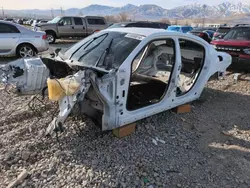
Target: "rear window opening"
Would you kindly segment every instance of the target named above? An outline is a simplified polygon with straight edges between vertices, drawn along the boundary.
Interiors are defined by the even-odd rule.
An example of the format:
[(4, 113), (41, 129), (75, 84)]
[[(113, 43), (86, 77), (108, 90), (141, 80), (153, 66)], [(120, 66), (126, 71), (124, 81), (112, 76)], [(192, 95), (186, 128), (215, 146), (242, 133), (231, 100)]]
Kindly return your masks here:
[(220, 28), (216, 31), (220, 33), (225, 33), (229, 32), (231, 28)]

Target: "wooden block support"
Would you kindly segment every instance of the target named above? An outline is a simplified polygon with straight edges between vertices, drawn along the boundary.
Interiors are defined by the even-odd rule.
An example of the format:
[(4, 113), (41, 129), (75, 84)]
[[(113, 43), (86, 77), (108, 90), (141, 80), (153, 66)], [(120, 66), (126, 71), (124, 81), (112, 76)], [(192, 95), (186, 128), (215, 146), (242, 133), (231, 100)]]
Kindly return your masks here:
[(121, 138), (125, 137), (135, 132), (136, 124), (137, 123), (131, 123), (133, 124), (126, 125), (122, 127), (120, 127), (116, 129), (113, 130), (113, 133), (116, 137)]
[(173, 113), (174, 112), (178, 114), (186, 113), (190, 113), (191, 111), (191, 105), (189, 104), (185, 104), (180, 106), (179, 106), (173, 109)]

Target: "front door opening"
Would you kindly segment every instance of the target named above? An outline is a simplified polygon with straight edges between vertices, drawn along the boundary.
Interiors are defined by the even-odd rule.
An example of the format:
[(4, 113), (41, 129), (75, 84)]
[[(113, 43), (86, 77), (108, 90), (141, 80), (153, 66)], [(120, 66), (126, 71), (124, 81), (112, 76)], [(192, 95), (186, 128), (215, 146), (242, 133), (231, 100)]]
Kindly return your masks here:
[(167, 90), (175, 62), (175, 44), (173, 39), (166, 39), (162, 40), (159, 40), (152, 42), (145, 47), (137, 56), (132, 63), (132, 69), (130, 81), (127, 105), (127, 110), (134, 110), (148, 106), (159, 102), (164, 96)]

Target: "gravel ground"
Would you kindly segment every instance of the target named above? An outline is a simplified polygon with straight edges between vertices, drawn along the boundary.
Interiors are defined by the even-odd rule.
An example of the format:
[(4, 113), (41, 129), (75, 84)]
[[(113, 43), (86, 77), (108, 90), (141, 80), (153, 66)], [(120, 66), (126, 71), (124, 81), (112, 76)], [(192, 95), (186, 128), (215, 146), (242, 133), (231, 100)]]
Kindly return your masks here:
[[(1, 89), (0, 93), (0, 187), (6, 187), (23, 171), (25, 175), (18, 181), (19, 187), (127, 187), (141, 187), (154, 188), (159, 187), (198, 188), (231, 187), (250, 188), (250, 119), (249, 115), (250, 97), (250, 81), (239, 81), (234, 84), (233, 75), (229, 75), (223, 80), (213, 80), (209, 82), (200, 99), (192, 103), (192, 113), (179, 115), (169, 111), (153, 116), (138, 122), (136, 132), (130, 136), (122, 139), (115, 138), (111, 132), (103, 132), (86, 117), (70, 117), (67, 122), (65, 132), (57, 136), (45, 137), (44, 132), (54, 113), (56, 105), (45, 99), (42, 103), (35, 99), (31, 107), (37, 110), (30, 110), (29, 103), (31, 96), (17, 96), (10, 94)], [(160, 141), (155, 143), (152, 139)]]

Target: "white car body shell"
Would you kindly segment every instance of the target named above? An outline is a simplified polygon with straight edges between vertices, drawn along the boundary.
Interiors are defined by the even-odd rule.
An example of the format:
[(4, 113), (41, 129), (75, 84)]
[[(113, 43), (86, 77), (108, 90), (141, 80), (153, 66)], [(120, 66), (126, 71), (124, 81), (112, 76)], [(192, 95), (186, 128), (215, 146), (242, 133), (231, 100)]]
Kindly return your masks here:
[[(102, 119), (103, 130), (105, 130), (125, 125), (156, 114), (190, 102), (200, 97), (204, 87), (211, 76), (217, 72), (224, 72), (231, 63), (232, 59), (230, 55), (226, 53), (218, 52), (208, 43), (199, 37), (194, 36), (177, 32), (168, 32), (164, 30), (155, 29), (127, 28), (110, 29), (110, 31), (126, 32), (146, 36), (128, 57), (119, 68), (116, 74), (116, 79), (114, 80), (115, 96), (119, 96), (119, 99), (108, 100), (106, 97), (106, 101), (112, 101), (107, 106), (107, 113), (104, 113), (103, 120)], [(131, 64), (137, 55), (149, 42), (160, 39), (164, 39), (166, 38), (172, 38), (175, 42), (175, 48), (176, 58), (175, 67), (172, 74), (172, 80), (170, 80), (168, 90), (162, 100), (158, 103), (133, 111), (128, 111), (126, 108), (127, 97), (131, 71)], [(193, 41), (201, 45), (205, 48), (205, 60), (203, 68), (196, 82), (190, 91), (184, 95), (176, 98), (176, 88), (178, 80), (178, 75), (180, 74), (181, 66), (182, 65), (180, 48), (178, 39), (185, 39)], [(100, 92), (103, 93), (103, 96), (107, 96), (106, 90), (107, 88), (107, 83), (103, 82), (99, 83)], [(223, 61), (219, 60), (218, 56), (222, 56)], [(126, 80), (123, 85), (120, 84), (122, 80)], [(123, 91), (125, 91), (125, 95), (123, 97)]]
[[(82, 108), (82, 112), (90, 112), (96, 109), (103, 111), (101, 119), (102, 130), (111, 130), (134, 122), (161, 112), (171, 109), (180, 105), (188, 103), (199, 98), (209, 78), (217, 72), (224, 72), (231, 63), (232, 59), (228, 53), (217, 52), (214, 48), (201, 38), (191, 35), (174, 32), (168, 32), (164, 30), (143, 28), (116, 28), (114, 29), (106, 29), (94, 35), (110, 32), (116, 32), (129, 33), (142, 36), (141, 41), (138, 45), (120, 66), (117, 70), (113, 69), (109, 71), (103, 69), (102, 71), (108, 73), (101, 77), (97, 77), (96, 73), (100, 68), (96, 68), (95, 71), (87, 68), (86, 70), (77, 72), (75, 76), (78, 80), (83, 80), (81, 89), (75, 95), (65, 97), (59, 101), (60, 111), (59, 115), (51, 124), (49, 128), (49, 132), (59, 125), (63, 125), (64, 122), (76, 103), (81, 103)], [(168, 83), (168, 88), (163, 98), (157, 103), (135, 110), (131, 111), (127, 109), (128, 92), (130, 85), (131, 70), (132, 62), (142, 49), (150, 43), (150, 42), (161, 39), (170, 39), (168, 38), (175, 40), (175, 63), (172, 71), (172, 75)], [(189, 91), (185, 94), (178, 97), (176, 94), (177, 85), (182, 66), (181, 51), (179, 43), (179, 39), (184, 39), (195, 42), (204, 47), (205, 51), (205, 57), (204, 64), (195, 82)], [(85, 99), (85, 95), (93, 96), (92, 93), (88, 94), (90, 85), (94, 88), (90, 91), (95, 93), (96, 98), (100, 103), (91, 104), (92, 102)], [(70, 60), (65, 60), (67, 64), (80, 66), (79, 62), (73, 62)], [(26, 88), (30, 91), (32, 90), (36, 91), (43, 88)], [(15, 77), (12, 81), (16, 83), (22, 81)], [(189, 54), (188, 50), (184, 52)], [(33, 60), (38, 63), (37, 59)]]

